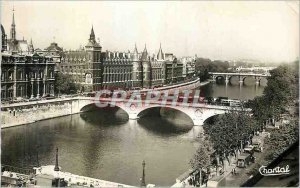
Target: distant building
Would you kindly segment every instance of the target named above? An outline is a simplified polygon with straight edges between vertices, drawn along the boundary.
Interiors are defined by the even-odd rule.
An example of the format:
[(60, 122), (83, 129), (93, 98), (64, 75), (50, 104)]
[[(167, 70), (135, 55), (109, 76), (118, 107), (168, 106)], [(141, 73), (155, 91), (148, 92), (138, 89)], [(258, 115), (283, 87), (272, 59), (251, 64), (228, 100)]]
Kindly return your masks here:
[(10, 38), (8, 40), (3, 27), (1, 24), (2, 39), (1, 56), (1, 100), (14, 99), (20, 97), (25, 98), (29, 98), (45, 96), (49, 94), (54, 95), (54, 64), (52, 56), (40, 55), (34, 52), (34, 48), (31, 40), (30, 44), (28, 45), (26, 40), (18, 40), (16, 37), (16, 28), (14, 16), (14, 11), (13, 14), (13, 19), (12, 23), (11, 28)]
[(165, 56), (166, 61), (165, 62), (165, 84), (172, 84), (183, 81), (183, 66), (182, 62), (178, 61), (176, 57), (171, 53), (166, 53)]
[(43, 50), (39, 49), (39, 48), (34, 50), (35, 52), (36, 53), (40, 55), (52, 56), (53, 60), (53, 61), (55, 64), (55, 72), (60, 71), (60, 68), (61, 58), (63, 54), (63, 48), (59, 47), (57, 43), (53, 42), (52, 42), (49, 47), (48, 47)]
[(188, 79), (193, 77), (195, 73), (195, 64), (196, 58), (194, 57), (183, 57), (179, 59), (181, 60), (180, 61), (182, 62), (183, 66), (183, 77), (184, 79)]
[(31, 45), (28, 45), (27, 40), (24, 40), (24, 37), (22, 40), (18, 40), (17, 37), (16, 27), (14, 15), (14, 11), (13, 9), (12, 25), (11, 23), (10, 38), (8, 39), (6, 39), (7, 48), (6, 50), (13, 54), (17, 54), (15, 53), (22, 54), (28, 54), (32, 53), (32, 42)]

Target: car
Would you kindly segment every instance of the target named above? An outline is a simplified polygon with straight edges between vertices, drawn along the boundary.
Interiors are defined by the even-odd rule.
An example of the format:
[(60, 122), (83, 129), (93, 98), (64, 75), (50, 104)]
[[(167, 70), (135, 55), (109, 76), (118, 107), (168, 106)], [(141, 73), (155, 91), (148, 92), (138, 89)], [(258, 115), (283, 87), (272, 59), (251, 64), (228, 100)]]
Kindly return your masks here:
[(45, 98), (47, 100), (55, 99), (55, 97), (54, 96), (50, 96)]
[(252, 155), (254, 152), (254, 146), (250, 145), (244, 148), (244, 153), (247, 153)]
[(31, 98), (29, 99), (30, 103), (32, 101), (38, 101), (40, 99), (36, 98)]

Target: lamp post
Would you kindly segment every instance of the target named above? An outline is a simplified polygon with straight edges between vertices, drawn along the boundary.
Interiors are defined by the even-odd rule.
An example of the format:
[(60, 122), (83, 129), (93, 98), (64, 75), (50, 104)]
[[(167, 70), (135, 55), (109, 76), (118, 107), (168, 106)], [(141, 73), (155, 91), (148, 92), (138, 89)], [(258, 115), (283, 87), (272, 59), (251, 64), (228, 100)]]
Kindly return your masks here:
[(141, 187), (145, 187), (146, 186), (145, 179), (145, 163), (144, 159), (142, 164), (143, 168), (143, 172), (141, 180)]

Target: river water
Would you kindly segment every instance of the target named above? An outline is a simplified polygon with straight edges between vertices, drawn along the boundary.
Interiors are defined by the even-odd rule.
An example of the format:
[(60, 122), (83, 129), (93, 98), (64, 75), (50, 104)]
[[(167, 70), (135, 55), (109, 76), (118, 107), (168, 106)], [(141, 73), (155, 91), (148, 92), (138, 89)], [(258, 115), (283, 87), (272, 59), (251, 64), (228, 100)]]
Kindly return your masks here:
[[(2, 152), (1, 160), (2, 164), (10, 165), (20, 167), (30, 167), (38, 164), (43, 165), (55, 165), (55, 150), (57, 146), (59, 150), (59, 164), (63, 170), (72, 173), (122, 183), (133, 185), (140, 185), (140, 180), (142, 173), (142, 161), (145, 160), (146, 164), (146, 183), (152, 183), (161, 186), (169, 186), (175, 183), (175, 179), (183, 173), (190, 167), (189, 162), (193, 155), (197, 147), (197, 143), (195, 139), (201, 128), (194, 126), (192, 122), (189, 118), (182, 114), (174, 119), (167, 118), (158, 116), (154, 113), (149, 113), (137, 121), (133, 120), (128, 120), (128, 115), (123, 111), (119, 109), (100, 109), (100, 110), (38, 122), (24, 126), (16, 127), (2, 130), (2, 142), (1, 146)], [(254, 88), (257, 86), (246, 87), (218, 85), (212, 83), (201, 88), (202, 95), (215, 97), (224, 96), (232, 98), (250, 99), (262, 94), (263, 87)]]

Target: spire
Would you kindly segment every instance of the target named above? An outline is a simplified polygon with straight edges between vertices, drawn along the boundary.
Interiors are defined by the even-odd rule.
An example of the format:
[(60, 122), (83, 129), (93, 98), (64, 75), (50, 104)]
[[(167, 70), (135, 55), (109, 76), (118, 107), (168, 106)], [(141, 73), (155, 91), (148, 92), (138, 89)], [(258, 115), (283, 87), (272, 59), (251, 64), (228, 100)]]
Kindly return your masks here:
[(161, 47), (161, 42), (160, 45), (159, 51), (157, 55), (157, 59), (159, 60), (163, 60), (164, 59), (164, 55)]
[(135, 45), (134, 54), (138, 54), (138, 52), (137, 47), (135, 42)]
[(145, 179), (145, 163), (144, 159), (142, 164), (143, 168), (143, 172), (141, 180), (141, 187), (145, 187), (146, 186)]
[(12, 36), (10, 36), (12, 40), (16, 40), (16, 30), (15, 25), (14, 10), (14, 6), (13, 9), (13, 15), (11, 27), (11, 31), (10, 35)]
[(95, 41), (95, 36), (93, 28), (93, 24), (92, 27), (90, 36), (90, 40), (92, 41)]
[(28, 47), (29, 47), (29, 52), (32, 53), (34, 52), (33, 41), (32, 43), (32, 39), (31, 37), (30, 43)]
[(54, 171), (59, 171), (58, 160), (58, 148), (56, 148), (56, 161)]
[(146, 43), (145, 42), (145, 47), (143, 53), (147, 53)]
[(145, 43), (145, 47), (142, 53), (142, 55), (141, 59), (143, 60), (147, 60), (148, 56), (146, 45)]
[(15, 25), (14, 12), (14, 6), (13, 8), (13, 15), (12, 26), (16, 26)]

